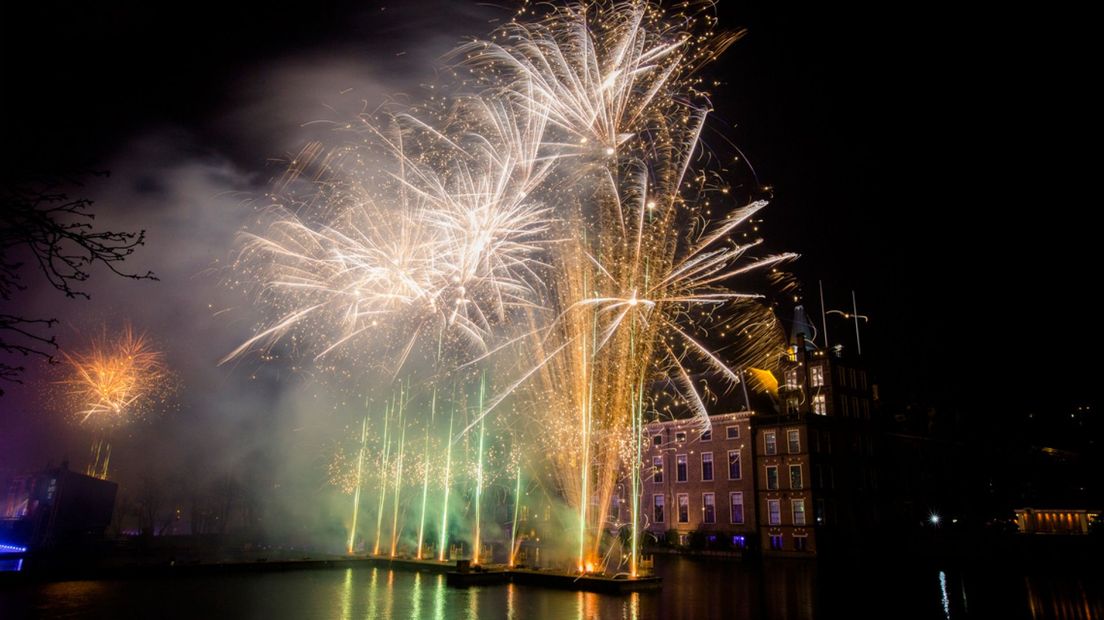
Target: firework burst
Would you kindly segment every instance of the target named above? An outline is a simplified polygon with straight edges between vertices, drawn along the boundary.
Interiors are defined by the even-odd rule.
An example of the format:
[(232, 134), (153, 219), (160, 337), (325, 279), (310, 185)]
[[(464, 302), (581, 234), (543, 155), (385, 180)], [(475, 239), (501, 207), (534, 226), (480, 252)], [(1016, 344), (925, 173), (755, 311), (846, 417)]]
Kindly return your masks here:
[(105, 329), (100, 336), (92, 339), (84, 351), (63, 354), (68, 376), (61, 382), (68, 396), (75, 405), (76, 415), (80, 423), (106, 428), (122, 425), (131, 419), (143, 414), (156, 404), (163, 402), (171, 386), (171, 376), (165, 363), (163, 353), (156, 349), (146, 334), (134, 331), (129, 325), (116, 335), (109, 335)]

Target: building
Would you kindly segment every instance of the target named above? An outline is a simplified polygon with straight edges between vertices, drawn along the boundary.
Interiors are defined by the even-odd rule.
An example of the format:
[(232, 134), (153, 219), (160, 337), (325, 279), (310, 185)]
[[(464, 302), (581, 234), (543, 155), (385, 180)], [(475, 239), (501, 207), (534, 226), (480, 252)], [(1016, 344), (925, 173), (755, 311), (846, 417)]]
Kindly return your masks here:
[(4, 501), (0, 506), (0, 539), (7, 544), (33, 549), (53, 546), (62, 543), (99, 538), (111, 523), (118, 486), (116, 483), (88, 476), (69, 470), (66, 462), (59, 467), (49, 468), (41, 472), (16, 476), (9, 480)]
[(879, 470), (876, 464), (879, 442), (875, 417), (877, 390), (859, 359), (843, 355), (842, 346), (827, 350), (814, 346), (802, 306), (796, 308), (789, 352), (778, 368), (784, 379), (778, 387), (778, 413), (754, 415), (751, 419), (756, 487), (756, 508), (760, 525), (760, 544), (765, 555), (815, 555), (830, 546), (845, 548), (880, 525), (878, 502)]
[(1018, 508), (1014, 510), (1016, 524), (1019, 532), (1023, 534), (1080, 535), (1089, 534), (1095, 521), (1100, 518), (1100, 510), (1070, 509)]
[(643, 504), (645, 529), (658, 539), (681, 545), (695, 544), (695, 536), (704, 546), (743, 549), (756, 537), (756, 514), (754, 507), (753, 475), (746, 467), (752, 461), (750, 411), (710, 416), (710, 429), (702, 429), (700, 423), (687, 419), (654, 422), (646, 427), (646, 448), (643, 464)]

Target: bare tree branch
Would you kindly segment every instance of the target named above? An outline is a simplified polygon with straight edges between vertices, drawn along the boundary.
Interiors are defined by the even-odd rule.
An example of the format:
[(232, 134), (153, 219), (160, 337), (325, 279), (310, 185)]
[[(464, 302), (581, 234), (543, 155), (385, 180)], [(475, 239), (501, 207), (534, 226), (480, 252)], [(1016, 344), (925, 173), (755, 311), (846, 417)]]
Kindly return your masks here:
[[(91, 212), (92, 200), (71, 198), (56, 189), (62, 184), (56, 179), (31, 185), (11, 185), (0, 189), (0, 301), (9, 302), (28, 287), (24, 278), (28, 263), (33, 264), (50, 285), (68, 298), (91, 298), (81, 285), (89, 279), (94, 265), (101, 264), (118, 276), (138, 280), (157, 280), (153, 272), (133, 273), (123, 270), (120, 265), (145, 243), (145, 232), (100, 231), (94, 227), (95, 214)], [(43, 357), (51, 363), (56, 363), (57, 342), (50, 332), (56, 319), (0, 314), (0, 353), (28, 357)], [(0, 381), (19, 382), (25, 367), (0, 360)]]

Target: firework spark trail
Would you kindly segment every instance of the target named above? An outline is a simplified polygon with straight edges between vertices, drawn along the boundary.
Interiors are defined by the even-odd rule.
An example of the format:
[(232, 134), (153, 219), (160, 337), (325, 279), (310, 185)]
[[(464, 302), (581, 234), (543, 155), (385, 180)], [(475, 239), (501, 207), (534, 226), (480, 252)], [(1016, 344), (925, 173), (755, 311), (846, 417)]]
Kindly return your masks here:
[(693, 104), (696, 68), (728, 46), (735, 38), (712, 35), (708, 16), (704, 37), (691, 33), (695, 15), (665, 16), (659, 8), (644, 1), (554, 8), (543, 22), (507, 24), (493, 42), (475, 42), (462, 48), (468, 65), (504, 79), (487, 91), (507, 97), (531, 113), (549, 119), (548, 150), (579, 163), (553, 180), (576, 180), (561, 212), (563, 237), (583, 240), (559, 244), (552, 258), (550, 294), (545, 303), (556, 315), (552, 340), (566, 347), (560, 360), (542, 359), (533, 369), (547, 366), (533, 392), (548, 418), (544, 427), (564, 423), (563, 411), (578, 411), (579, 453), (564, 454), (557, 469), (562, 491), (580, 512), (579, 569), (597, 560), (603, 511), (586, 512), (592, 497), (605, 506), (624, 464), (624, 451), (616, 443), (632, 440), (638, 398), (634, 398), (635, 377), (667, 376), (701, 424), (708, 424), (708, 413), (686, 365), (692, 357), (731, 382), (738, 380), (734, 370), (685, 327), (704, 331), (713, 307), (754, 299), (758, 295), (727, 290), (724, 285), (734, 277), (793, 258), (785, 254), (740, 263), (751, 244), (729, 245), (726, 236), (766, 204), (760, 201), (736, 211), (716, 228), (707, 228), (709, 203), (704, 174), (686, 181), (709, 109), (708, 103)]
[(362, 483), (362, 474), (364, 458), (365, 444), (367, 437), (367, 415), (362, 422), (362, 429), (356, 467), (356, 479), (353, 504), (353, 510), (352, 521), (347, 548), (347, 552), (350, 554), (354, 553), (355, 540), (360, 502), (360, 498)]

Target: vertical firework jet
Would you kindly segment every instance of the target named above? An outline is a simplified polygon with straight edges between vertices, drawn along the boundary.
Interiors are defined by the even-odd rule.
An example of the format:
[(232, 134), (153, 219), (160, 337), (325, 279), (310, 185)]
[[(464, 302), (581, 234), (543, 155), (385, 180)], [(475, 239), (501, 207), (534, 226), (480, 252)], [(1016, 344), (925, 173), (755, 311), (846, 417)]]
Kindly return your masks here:
[[(711, 108), (698, 71), (739, 37), (718, 33), (708, 4), (689, 3), (669, 12), (648, 1), (585, 3), (525, 10), (491, 37), (462, 46), (453, 53), (463, 78), (454, 96), (391, 115), (361, 117), (353, 142), (326, 153), (313, 146), (296, 159), (282, 188), (308, 180), (310, 198), (274, 210), (275, 218), (259, 233), (248, 235), (238, 264), (261, 283), (260, 298), (274, 309), (274, 318), (228, 357), (269, 346), (290, 334), (319, 357), (340, 351), (396, 375), (429, 333), (437, 333), (438, 364), (456, 371), (470, 365), (482, 375), (503, 380), (457, 436), (449, 416), (439, 555), (445, 558), (453, 442), (478, 428), (480, 444), (475, 496), (474, 551), (479, 561), (485, 425), (502, 416), (533, 458), (526, 468), (554, 481), (554, 493), (576, 509), (577, 567), (599, 565), (609, 503), (619, 480), (631, 471), (632, 510), (639, 511), (639, 446), (645, 416), (656, 415), (658, 399), (668, 396), (703, 425), (708, 424), (706, 381), (730, 388), (742, 379), (736, 368), (767, 365), (781, 350), (777, 324), (757, 301), (761, 295), (733, 288), (740, 278), (790, 259), (792, 254), (758, 254), (759, 241), (737, 235), (767, 203), (753, 200), (738, 209), (721, 169), (711, 168), (699, 141)], [(634, 513), (630, 570), (635, 576), (639, 520)], [(378, 553), (386, 480), (383, 473), (375, 548)], [(393, 484), (395, 521), (402, 483), (399, 464)], [(738, 347), (718, 348), (718, 342), (739, 335)], [(384, 460), (390, 448), (384, 415)]]

